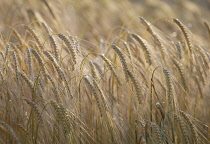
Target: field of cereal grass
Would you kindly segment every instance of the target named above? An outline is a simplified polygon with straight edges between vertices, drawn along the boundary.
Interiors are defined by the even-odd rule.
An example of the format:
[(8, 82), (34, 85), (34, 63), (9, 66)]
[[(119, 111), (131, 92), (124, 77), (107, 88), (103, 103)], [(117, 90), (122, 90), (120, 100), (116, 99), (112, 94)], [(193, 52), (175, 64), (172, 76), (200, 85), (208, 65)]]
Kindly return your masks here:
[(88, 144), (112, 144), (141, 144), (145, 143), (150, 144), (206, 144), (210, 143), (210, 94), (210, 41), (210, 1), (206, 0), (195, 1), (167, 0), (144, 0), (140, 1), (134, 0), (117, 1), (107, 0), (83, 0), (79, 1), (55, 0), (21, 0), (17, 1), (11, 0), (0, 0), (0, 84), (0, 144)]

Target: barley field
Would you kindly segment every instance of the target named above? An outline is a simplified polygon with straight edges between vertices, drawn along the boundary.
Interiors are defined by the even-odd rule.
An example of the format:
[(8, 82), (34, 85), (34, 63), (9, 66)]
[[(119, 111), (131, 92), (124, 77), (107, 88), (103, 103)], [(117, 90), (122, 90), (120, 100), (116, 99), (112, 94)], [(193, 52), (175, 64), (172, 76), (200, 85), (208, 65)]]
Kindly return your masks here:
[(98, 0), (0, 0), (0, 138), (0, 144), (210, 144), (210, 26), (210, 0)]

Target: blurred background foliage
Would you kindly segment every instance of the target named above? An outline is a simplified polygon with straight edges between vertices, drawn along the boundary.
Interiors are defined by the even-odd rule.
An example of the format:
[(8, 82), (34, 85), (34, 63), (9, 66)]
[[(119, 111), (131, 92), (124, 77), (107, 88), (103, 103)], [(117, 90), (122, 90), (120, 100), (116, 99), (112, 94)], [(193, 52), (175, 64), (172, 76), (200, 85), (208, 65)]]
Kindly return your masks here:
[[(179, 18), (185, 25), (195, 33), (200, 35), (206, 28), (202, 26), (204, 21), (210, 21), (210, 17), (207, 16), (210, 14), (210, 0), (78, 0), (80, 1), (72, 0), (0, 0), (0, 12), (1, 16), (0, 21), (0, 27), (3, 32), (8, 31), (8, 27), (11, 26), (13, 27), (18, 24), (26, 23), (28, 24), (35, 21), (43, 21), (47, 23), (55, 32), (64, 32), (68, 30), (71, 33), (87, 40), (93, 40), (98, 42), (101, 38), (106, 39), (111, 32), (117, 32), (121, 26), (135, 25), (139, 25), (138, 17), (141, 16), (145, 17), (149, 21), (155, 23), (157, 27), (161, 24), (161, 20), (166, 20), (173, 17)], [(166, 27), (168, 27), (171, 25), (167, 24)], [(205, 37), (207, 35), (202, 35)]]

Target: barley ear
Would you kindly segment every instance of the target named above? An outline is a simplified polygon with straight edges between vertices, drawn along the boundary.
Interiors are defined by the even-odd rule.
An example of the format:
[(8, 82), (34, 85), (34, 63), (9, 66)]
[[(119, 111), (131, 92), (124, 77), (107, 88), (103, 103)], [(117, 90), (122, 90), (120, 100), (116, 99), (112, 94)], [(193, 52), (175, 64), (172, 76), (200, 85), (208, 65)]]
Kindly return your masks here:
[(73, 66), (73, 70), (76, 63), (76, 53), (74, 47), (71, 43), (67, 37), (60, 33), (56, 35), (65, 43), (68, 48), (68, 50), (71, 52), (69, 52), (72, 57), (73, 64), (72, 68)]
[(40, 39), (36, 32), (29, 26), (27, 25), (25, 25), (26, 30), (30, 33), (30, 35), (34, 38), (40, 49), (43, 49), (43, 47)]
[(111, 45), (111, 48), (116, 52), (120, 59), (121, 63), (123, 67), (123, 69), (125, 76), (127, 82), (128, 80), (128, 68), (125, 58), (124, 54), (122, 52), (119, 47), (115, 46), (116, 45)]
[(132, 84), (133, 83), (136, 93), (137, 98), (139, 102), (140, 105), (142, 102), (142, 98), (143, 94), (141, 90), (140, 85), (137, 79), (132, 72), (128, 70), (127, 73), (128, 71), (128, 75), (131, 80)]
[(89, 61), (90, 68), (92, 77), (97, 81), (99, 78), (95, 67), (92, 61)]
[(173, 61), (178, 70), (181, 77), (181, 81), (185, 91), (187, 91), (188, 88), (187, 87), (185, 76), (184, 71), (183, 65), (177, 60), (175, 59), (173, 59)]
[(62, 69), (58, 64), (57, 62), (52, 55), (52, 54), (47, 51), (43, 51), (43, 52), (53, 64), (58, 74), (62, 81), (64, 81), (64, 85), (65, 84), (68, 95), (71, 99), (72, 98), (74, 97), (72, 96), (70, 88), (68, 82), (64, 73)]
[(38, 109), (37, 105), (33, 102), (27, 99), (24, 99), (28, 105), (30, 105), (33, 109), (37, 117), (38, 121), (39, 124), (43, 124), (43, 120), (41, 114)]
[(208, 23), (206, 22), (204, 22), (204, 24), (206, 27), (208, 31), (209, 37), (210, 35), (210, 27)]
[(19, 83), (20, 80), (18, 72), (19, 71), (19, 67), (17, 59), (16, 52), (14, 50), (12, 54), (14, 61), (15, 70), (17, 82)]
[(178, 124), (181, 129), (184, 139), (186, 144), (190, 144), (189, 138), (187, 132), (188, 134), (186, 126), (184, 122), (178, 115), (174, 114), (174, 117)]
[(111, 62), (108, 58), (103, 55), (99, 55), (102, 59), (108, 66), (108, 67), (111, 71), (119, 84), (121, 85), (121, 83), (119, 78), (115, 70), (114, 71), (114, 67), (112, 66)]
[(18, 73), (25, 81), (29, 86), (31, 90), (32, 91), (33, 91), (34, 85), (32, 80), (30, 80), (30, 79), (24, 72), (20, 72), (20, 70)]
[(50, 28), (48, 27), (46, 23), (42, 22), (42, 25), (47, 33), (48, 34), (51, 45), (53, 47), (53, 51), (56, 59), (58, 60), (59, 56), (59, 52), (57, 46), (57, 45), (54, 38), (53, 37), (50, 32)]
[(172, 107), (173, 103), (173, 100), (174, 96), (173, 87), (171, 79), (170, 72), (164, 68), (163, 67), (163, 72), (165, 76), (167, 88), (167, 100), (168, 98), (167, 102), (168, 106), (168, 110), (170, 113), (173, 109), (173, 105)]
[(192, 50), (193, 46), (190, 40), (189, 33), (188, 35), (187, 29), (182, 23), (182, 22), (175, 18), (173, 18), (173, 21), (176, 25), (177, 23), (177, 25), (181, 30), (183, 34), (185, 39), (190, 52), (192, 55), (193, 51)]
[(148, 22), (142, 17), (140, 17), (140, 20), (142, 24), (146, 27), (148, 32), (151, 34), (154, 39), (156, 44), (157, 44), (159, 49), (160, 49), (161, 52), (164, 59), (165, 53), (165, 49), (159, 37), (154, 31), (152, 27), (149, 22)]
[(67, 116), (67, 113), (66, 113), (64, 108), (60, 105), (57, 103), (53, 101), (50, 101), (51, 106), (54, 108), (57, 114), (58, 118), (60, 121), (63, 127), (64, 134), (67, 135), (68, 134), (70, 129), (70, 125), (68, 124), (70, 124)]
[(8, 124), (3, 121), (0, 120), (0, 125), (1, 125), (11, 134), (9, 135), (13, 135), (12, 136), (15, 140), (17, 144), (21, 144), (20, 143), (19, 139), (13, 130)]
[(27, 55), (28, 67), (29, 75), (33, 77), (32, 63), (32, 60), (30, 50), (27, 46), (26, 49)]
[(156, 144), (162, 144), (163, 142), (160, 128), (159, 127), (159, 126), (152, 122), (151, 121), (151, 126), (154, 130), (155, 136), (155, 140)]
[(101, 116), (102, 118), (103, 114), (102, 110), (103, 110), (100, 104), (100, 102), (97, 91), (96, 90), (87, 77), (86, 75), (84, 78), (83, 76), (83, 78), (88, 86), (90, 87), (91, 91), (92, 91), (96, 101), (96, 103), (99, 109)]
[(198, 144), (199, 140), (198, 134), (195, 126), (192, 122), (187, 114), (182, 111), (180, 111), (181, 115), (186, 121), (186, 122), (189, 126), (193, 136), (194, 142), (194, 144)]
[(9, 52), (10, 46), (9, 44), (6, 44), (6, 47), (4, 57), (4, 61), (5, 63)]
[(151, 65), (152, 64), (151, 55), (149, 51), (148, 47), (141, 37), (139, 35), (135, 34), (131, 34), (134, 39), (139, 42), (140, 45), (142, 46), (146, 60), (149, 65)]

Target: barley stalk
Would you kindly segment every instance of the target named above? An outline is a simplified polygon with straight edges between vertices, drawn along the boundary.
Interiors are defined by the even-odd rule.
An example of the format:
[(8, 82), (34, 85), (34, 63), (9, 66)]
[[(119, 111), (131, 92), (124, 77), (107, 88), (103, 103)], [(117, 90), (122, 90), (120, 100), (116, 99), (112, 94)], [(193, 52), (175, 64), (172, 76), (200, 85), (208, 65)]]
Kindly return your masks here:
[(21, 46), (22, 44), (23, 46), (23, 43), (21, 37), (18, 32), (14, 29), (12, 29), (14, 34), (18, 40)]

